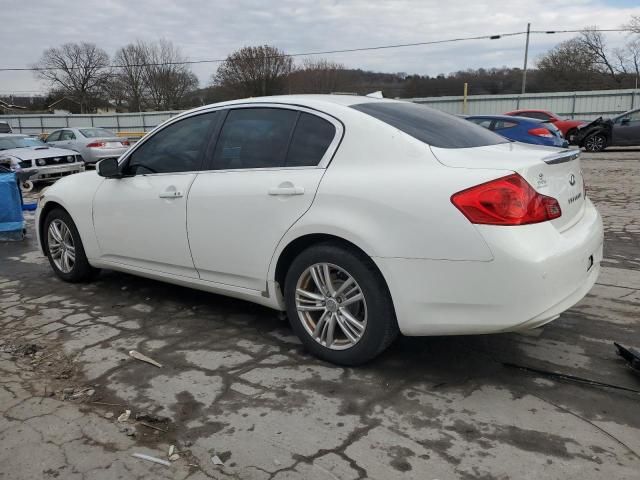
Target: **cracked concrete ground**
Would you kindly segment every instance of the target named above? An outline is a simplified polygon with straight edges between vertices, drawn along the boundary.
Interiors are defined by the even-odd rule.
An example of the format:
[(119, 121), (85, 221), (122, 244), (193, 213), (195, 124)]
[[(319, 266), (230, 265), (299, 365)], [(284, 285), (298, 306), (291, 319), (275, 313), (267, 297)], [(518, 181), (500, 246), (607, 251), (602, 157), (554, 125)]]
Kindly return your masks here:
[[(605, 258), (601, 277), (589, 296), (546, 328), (529, 333), (469, 337), (401, 338), (376, 361), (357, 369), (337, 368), (310, 357), (275, 312), (247, 303), (112, 272), (103, 272), (94, 284), (67, 285), (54, 277), (45, 259), (38, 254), (32, 235), (26, 242), (0, 244), (0, 452), (0, 479), (203, 479), (385, 479), (636, 479), (640, 477), (640, 379), (615, 355), (612, 340), (640, 348), (640, 150), (616, 150), (583, 156), (589, 194), (604, 216), (606, 231)], [(581, 383), (513, 367), (508, 364), (571, 375), (627, 389)], [(167, 460), (169, 445), (175, 445), (179, 456), (168, 467), (132, 457), (132, 453), (144, 453)], [(163, 363), (162, 369), (130, 358), (127, 353), (134, 348)], [(121, 424), (116, 418), (127, 409), (132, 410), (130, 421)], [(134, 419), (139, 412), (149, 412), (148, 421)], [(211, 456), (216, 455), (224, 465), (213, 465)]]

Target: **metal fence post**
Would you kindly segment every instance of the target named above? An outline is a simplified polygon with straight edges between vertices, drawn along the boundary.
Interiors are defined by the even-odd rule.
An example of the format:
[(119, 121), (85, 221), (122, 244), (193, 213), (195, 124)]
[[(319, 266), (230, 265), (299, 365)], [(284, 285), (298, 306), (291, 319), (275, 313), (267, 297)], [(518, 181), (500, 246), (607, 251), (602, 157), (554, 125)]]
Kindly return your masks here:
[(22, 127), (21, 120), (20, 116), (17, 116), (18, 124), (18, 128), (21, 134), (22, 132), (23, 134), (22, 130)]
[(67, 115), (66, 114), (65, 119), (66, 127), (68, 128), (70, 127), (69, 116)]
[(575, 119), (576, 107), (577, 92), (574, 92), (573, 95), (572, 108), (571, 115), (571, 119)]

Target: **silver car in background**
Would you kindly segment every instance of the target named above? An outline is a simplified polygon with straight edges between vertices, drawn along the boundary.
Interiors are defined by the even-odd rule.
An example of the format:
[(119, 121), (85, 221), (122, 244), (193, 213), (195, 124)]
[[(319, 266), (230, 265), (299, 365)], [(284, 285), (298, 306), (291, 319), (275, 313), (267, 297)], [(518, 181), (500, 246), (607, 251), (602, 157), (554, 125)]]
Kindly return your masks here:
[(54, 131), (49, 134), (46, 139), (46, 143), (61, 148), (65, 148), (73, 150), (79, 153), (86, 164), (92, 165), (105, 158), (118, 158), (129, 148), (130, 144), (129, 140), (117, 137), (113, 132), (103, 128), (88, 127), (86, 128), (81, 127), (79, 128), (66, 128)]

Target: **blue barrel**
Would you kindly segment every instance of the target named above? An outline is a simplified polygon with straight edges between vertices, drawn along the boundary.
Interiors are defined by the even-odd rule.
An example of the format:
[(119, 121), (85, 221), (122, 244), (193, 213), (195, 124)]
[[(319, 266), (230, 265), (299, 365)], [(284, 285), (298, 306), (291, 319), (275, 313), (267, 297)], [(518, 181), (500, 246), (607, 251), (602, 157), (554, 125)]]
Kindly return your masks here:
[(23, 235), (24, 221), (22, 211), (22, 203), (21, 194), (17, 182), (15, 173), (0, 173), (0, 240), (23, 240)]

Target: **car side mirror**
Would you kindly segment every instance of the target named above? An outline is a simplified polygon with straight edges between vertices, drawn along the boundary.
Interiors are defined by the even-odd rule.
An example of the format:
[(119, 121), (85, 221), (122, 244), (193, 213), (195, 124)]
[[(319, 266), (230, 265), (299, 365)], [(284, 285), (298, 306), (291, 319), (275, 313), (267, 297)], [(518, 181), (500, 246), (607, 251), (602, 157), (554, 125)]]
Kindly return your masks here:
[(108, 158), (102, 160), (97, 163), (96, 168), (98, 175), (107, 178), (121, 178), (121, 175), (118, 162), (116, 158)]
[(621, 125), (628, 125), (630, 122), (630, 118), (623, 118), (621, 121)]

